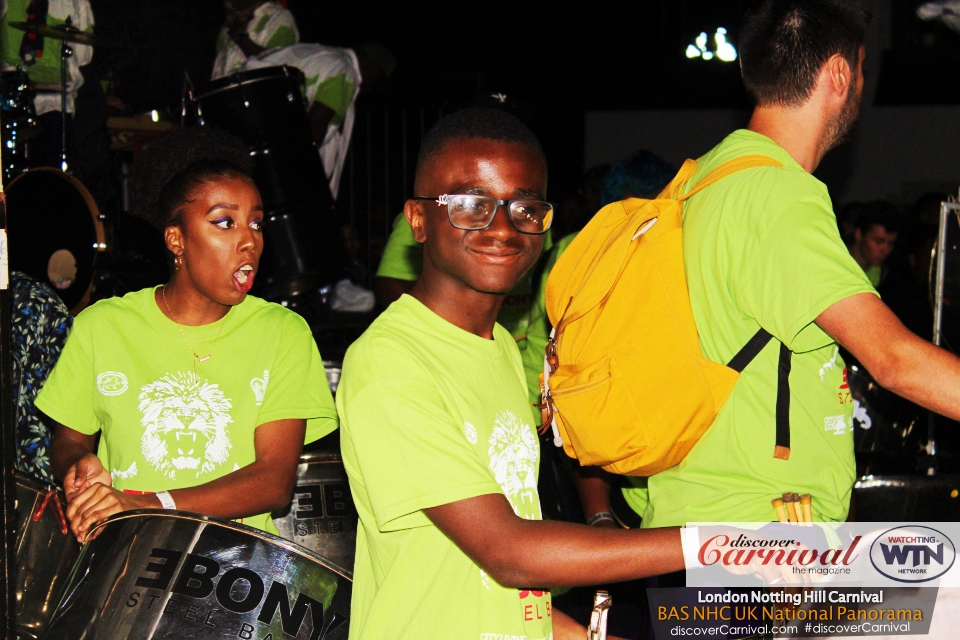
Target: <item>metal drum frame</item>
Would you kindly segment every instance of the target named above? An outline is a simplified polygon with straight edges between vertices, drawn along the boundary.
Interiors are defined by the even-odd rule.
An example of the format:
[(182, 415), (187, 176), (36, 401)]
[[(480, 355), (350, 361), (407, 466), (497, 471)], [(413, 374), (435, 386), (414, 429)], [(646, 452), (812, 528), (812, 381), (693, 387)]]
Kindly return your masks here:
[(18, 637), (36, 639), (50, 618), (66, 588), (67, 582), (82, 548), (69, 530), (64, 531), (66, 522), (59, 519), (57, 509), (65, 513), (66, 503), (62, 490), (15, 471), (16, 492), (16, 568), (15, 587), (17, 606), (16, 612)]
[(272, 514), (281, 536), (313, 551), (349, 570), (353, 569), (355, 556), (358, 515), (353, 502), (346, 474), (339, 451), (320, 451), (305, 451), (300, 460), (293, 500), (286, 509)]
[(300, 546), (245, 525), (181, 511), (150, 509), (121, 512), (92, 528), (72, 575), (65, 595), (41, 638), (45, 640), (167, 640), (179, 639), (206, 640), (229, 638), (262, 639), (271, 634), (274, 639), (345, 640), (348, 634), (352, 573)]

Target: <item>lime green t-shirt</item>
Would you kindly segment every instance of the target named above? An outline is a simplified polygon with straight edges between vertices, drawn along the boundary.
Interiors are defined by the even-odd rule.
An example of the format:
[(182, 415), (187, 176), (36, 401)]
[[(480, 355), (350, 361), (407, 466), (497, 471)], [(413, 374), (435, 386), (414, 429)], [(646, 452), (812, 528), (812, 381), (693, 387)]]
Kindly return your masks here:
[[(59, 360), (35, 402), (37, 407), (57, 422), (84, 434), (102, 433), (98, 453), (117, 489), (153, 492), (201, 485), (255, 462), (254, 433), (258, 425), (282, 419), (308, 419), (306, 442), (312, 442), (337, 428), (336, 414), (320, 357), (308, 326), (300, 316), (278, 305), (250, 296), (230, 310), (224, 320), (198, 327), (180, 327), (165, 316), (156, 304), (153, 287), (99, 302), (79, 314)], [(278, 533), (268, 513), (244, 518), (243, 523), (273, 533)], [(198, 380), (194, 378), (192, 352), (180, 328), (200, 355), (211, 354), (211, 359), (197, 365)]]
[(503, 493), (521, 518), (541, 519), (537, 482), (540, 455), (538, 437), (529, 415), (519, 354), (509, 332), (496, 324), (493, 340), (486, 340), (448, 323), (411, 296), (405, 295), (389, 307), (347, 351), (337, 395), (343, 458), (359, 517), (350, 632), (350, 640), (521, 638), (540, 640), (552, 636), (551, 599), (549, 591), (512, 589), (499, 586), (431, 522), (422, 510), (486, 494)]
[(879, 265), (872, 265), (866, 269), (865, 273), (872, 286), (875, 287), (879, 286), (882, 276), (882, 267)]
[(718, 362), (728, 362), (762, 326), (793, 352), (789, 381), (791, 452), (789, 460), (774, 459), (779, 343), (773, 340), (745, 370), (711, 428), (679, 465), (649, 478), (649, 503), (643, 517), (644, 527), (662, 527), (698, 521), (768, 522), (775, 519), (770, 500), (786, 491), (812, 494), (816, 520), (839, 521), (846, 519), (855, 472), (852, 416), (853, 400), (846, 382), (845, 367), (834, 341), (814, 323), (815, 318), (836, 302), (856, 294), (875, 291), (840, 239), (827, 189), (769, 138), (747, 130), (737, 130), (702, 158), (690, 185), (727, 160), (750, 154), (763, 154), (778, 160), (785, 166), (743, 169), (691, 198), (685, 208), (683, 224), (684, 262), (690, 297), (704, 356)]

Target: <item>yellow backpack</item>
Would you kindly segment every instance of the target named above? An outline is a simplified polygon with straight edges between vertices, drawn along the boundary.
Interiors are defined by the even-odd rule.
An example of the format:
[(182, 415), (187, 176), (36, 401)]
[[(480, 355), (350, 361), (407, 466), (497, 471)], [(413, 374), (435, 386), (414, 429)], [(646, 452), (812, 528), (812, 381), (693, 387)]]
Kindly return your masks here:
[[(703, 357), (685, 279), (682, 248), (682, 206), (686, 199), (724, 177), (750, 167), (783, 165), (767, 156), (753, 155), (730, 160), (710, 173), (685, 195), (681, 195), (698, 164), (690, 159), (656, 199), (630, 199), (608, 205), (599, 211), (564, 251), (551, 272), (545, 289), (547, 313), (554, 328), (547, 349), (542, 387), (545, 412), (544, 429), (552, 425), (556, 443), (583, 465), (600, 466), (616, 474), (648, 476), (678, 464), (713, 422), (742, 371), (772, 337), (761, 329), (727, 366)], [(789, 352), (782, 346), (778, 389), (776, 458), (789, 456), (789, 391), (781, 393), (789, 375)]]

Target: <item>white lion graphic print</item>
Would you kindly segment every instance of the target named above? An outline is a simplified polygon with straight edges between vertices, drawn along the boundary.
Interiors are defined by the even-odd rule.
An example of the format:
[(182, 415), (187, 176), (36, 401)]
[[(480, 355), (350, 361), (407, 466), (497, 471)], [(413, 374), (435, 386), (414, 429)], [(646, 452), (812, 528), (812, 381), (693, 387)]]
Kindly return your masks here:
[(511, 411), (501, 411), (496, 416), (493, 429), (488, 441), (489, 468), (518, 516), (528, 519), (541, 519), (541, 513), (538, 496), (536, 472), (539, 464), (539, 443), (533, 429), (529, 425), (523, 424)]
[(233, 405), (216, 384), (202, 382), (191, 373), (179, 372), (167, 375), (141, 388), (138, 407), (143, 415), (141, 422), (144, 430), (141, 440), (141, 450), (147, 462), (158, 472), (172, 480), (186, 476), (198, 478), (214, 470), (227, 460), (232, 446), (227, 427), (233, 420), (229, 412)]

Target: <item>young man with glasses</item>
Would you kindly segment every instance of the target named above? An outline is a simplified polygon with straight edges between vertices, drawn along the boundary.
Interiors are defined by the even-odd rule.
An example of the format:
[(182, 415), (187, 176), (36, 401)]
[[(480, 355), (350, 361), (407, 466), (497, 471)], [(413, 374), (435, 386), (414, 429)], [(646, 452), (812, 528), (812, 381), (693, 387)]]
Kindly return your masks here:
[(519, 353), (511, 335), (495, 321), (504, 296), (537, 259), (554, 210), (545, 200), (547, 169), (540, 143), (524, 125), (503, 111), (470, 108), (444, 117), (424, 138), (417, 167), (414, 199), (406, 201), (405, 214), (424, 251), (423, 271), (412, 291), (390, 306), (347, 352), (337, 396), (343, 458), (360, 518), (350, 628), (351, 640), (495, 638), (583, 638), (586, 630), (551, 607), (549, 588), (615, 582), (679, 570), (697, 546), (695, 529), (685, 529), (683, 549), (680, 529), (621, 531), (542, 520), (537, 487), (539, 444), (529, 408)]

